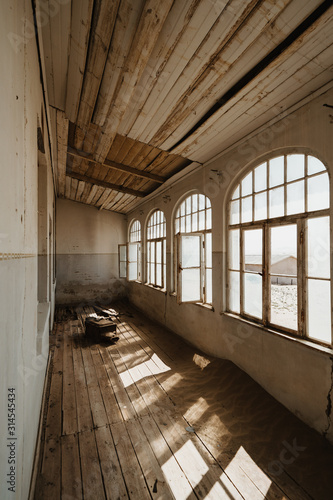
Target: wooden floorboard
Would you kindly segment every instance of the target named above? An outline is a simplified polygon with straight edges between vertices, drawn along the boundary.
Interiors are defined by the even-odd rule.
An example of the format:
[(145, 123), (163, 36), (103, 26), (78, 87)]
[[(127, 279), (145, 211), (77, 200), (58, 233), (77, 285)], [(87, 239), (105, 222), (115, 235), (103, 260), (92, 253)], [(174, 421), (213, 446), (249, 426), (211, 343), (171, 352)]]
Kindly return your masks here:
[[(48, 498), (58, 500), (176, 499), (247, 500), (328, 500), (333, 498), (331, 475), (333, 464), (333, 448), (315, 432), (307, 427), (272, 398), (249, 377), (230, 362), (209, 357), (188, 345), (169, 331), (150, 321), (125, 302), (103, 308), (118, 315), (112, 317), (118, 326), (116, 336), (93, 341), (84, 334), (85, 317), (101, 313), (91, 307), (57, 309), (55, 329), (50, 338), (50, 377), (47, 392), (35, 500)], [(295, 442), (301, 449), (294, 454), (290, 451)]]

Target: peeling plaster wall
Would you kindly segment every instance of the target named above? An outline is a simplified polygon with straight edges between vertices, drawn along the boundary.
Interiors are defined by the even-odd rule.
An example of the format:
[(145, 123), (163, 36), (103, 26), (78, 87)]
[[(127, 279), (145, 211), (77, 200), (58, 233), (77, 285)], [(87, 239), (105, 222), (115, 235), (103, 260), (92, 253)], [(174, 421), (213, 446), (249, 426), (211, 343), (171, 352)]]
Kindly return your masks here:
[[(333, 442), (333, 425), (331, 421), (332, 371), (331, 353), (321, 351), (287, 337), (270, 333), (257, 326), (243, 322), (224, 314), (226, 310), (226, 273), (225, 269), (226, 255), (226, 210), (229, 194), (246, 169), (259, 163), (265, 156), (298, 148), (318, 156), (328, 168), (329, 174), (333, 173), (333, 160), (332, 137), (333, 127), (332, 110), (322, 105), (327, 104), (333, 105), (333, 89), (321, 92), (289, 113), (285, 113), (274, 123), (253, 133), (237, 145), (206, 165), (195, 168), (185, 178), (176, 180), (168, 187), (138, 206), (128, 217), (129, 225), (135, 217), (141, 222), (143, 229), (151, 211), (156, 208), (163, 210), (167, 221), (167, 293), (152, 288), (136, 282), (129, 283), (129, 297), (132, 303), (148, 315), (166, 326), (208, 354), (231, 360), (251, 376), (271, 394), (301, 419)], [(213, 310), (194, 304), (184, 304), (178, 305), (174, 294), (172, 220), (180, 199), (193, 190), (205, 194), (211, 199), (213, 213)], [(333, 182), (331, 182), (331, 200), (333, 200)]]
[[(53, 179), (50, 159), (39, 64), (35, 37), (31, 1), (3, 2), (1, 6), (0, 29), (0, 55), (2, 71), (0, 83), (2, 128), (0, 133), (1, 159), (0, 234), (0, 382), (1, 386), (0, 397), (0, 496), (2, 500), (28, 498), (33, 465), (48, 354), (48, 343), (49, 329), (52, 325), (52, 313), (54, 305), (54, 290), (52, 260), (48, 255), (49, 242), (54, 236), (48, 220), (53, 219), (54, 205)], [(43, 130), (45, 150), (43, 157), (43, 196), (38, 207), (38, 192), (39, 162), (37, 142), (37, 127), (39, 123)], [(38, 303), (38, 257), (48, 259), (39, 285), (46, 284), (42, 303)], [(12, 420), (8, 420), (8, 395), (15, 393), (14, 406), (10, 406)], [(43, 212), (44, 236), (38, 245), (41, 220), (38, 213)], [(14, 428), (8, 428), (8, 424), (15, 425), (14, 436), (9, 433)], [(10, 449), (8, 437), (14, 438)]]
[(126, 218), (122, 215), (106, 211), (99, 211), (98, 209), (71, 201), (58, 199), (57, 204), (57, 278), (56, 301), (60, 304), (77, 304), (81, 302), (85, 303), (98, 301), (108, 303), (126, 295), (126, 280), (119, 278), (118, 261), (118, 245), (126, 242)]

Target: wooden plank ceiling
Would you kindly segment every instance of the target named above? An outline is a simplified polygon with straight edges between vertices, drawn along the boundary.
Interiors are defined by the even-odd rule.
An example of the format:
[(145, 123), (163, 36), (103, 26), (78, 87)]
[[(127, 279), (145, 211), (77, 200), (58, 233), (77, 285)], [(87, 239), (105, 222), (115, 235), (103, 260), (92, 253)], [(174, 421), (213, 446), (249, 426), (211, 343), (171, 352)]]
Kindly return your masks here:
[(37, 0), (37, 8), (48, 12), (49, 20), (42, 28), (45, 68), (53, 133), (52, 146), (58, 177), (58, 196), (123, 213), (129, 212), (140, 199), (153, 191), (167, 179), (193, 162), (203, 163), (307, 96), (332, 81), (333, 29), (333, 8), (331, 0), (228, 0), (68, 0), (54, 9), (52, 0)]

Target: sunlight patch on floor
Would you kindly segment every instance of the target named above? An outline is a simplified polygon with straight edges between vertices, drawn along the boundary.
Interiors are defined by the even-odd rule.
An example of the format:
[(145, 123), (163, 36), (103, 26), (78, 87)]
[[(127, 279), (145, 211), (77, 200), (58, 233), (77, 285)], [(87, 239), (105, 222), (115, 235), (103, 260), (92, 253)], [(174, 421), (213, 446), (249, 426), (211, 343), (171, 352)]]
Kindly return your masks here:
[(200, 419), (207, 410), (209, 406), (205, 399), (201, 397), (185, 412), (184, 417), (186, 417), (184, 418), (192, 424), (190, 425), (192, 425)]
[(225, 476), (229, 476), (227, 477), (230, 478), (241, 475), (246, 475), (249, 479), (258, 489), (258, 498), (265, 497), (268, 492), (270, 488), (272, 483), (268, 476), (263, 472), (261, 468), (257, 465), (241, 445), (234, 457), (226, 468), (220, 479), (223, 484)]
[[(158, 364), (155, 362), (150, 363), (144, 362), (131, 368), (130, 368), (119, 374), (123, 384), (125, 388), (145, 378), (153, 375), (157, 375), (172, 370), (161, 361)], [(147, 369), (147, 365), (149, 366), (149, 370)], [(156, 357), (158, 356), (154, 355)]]

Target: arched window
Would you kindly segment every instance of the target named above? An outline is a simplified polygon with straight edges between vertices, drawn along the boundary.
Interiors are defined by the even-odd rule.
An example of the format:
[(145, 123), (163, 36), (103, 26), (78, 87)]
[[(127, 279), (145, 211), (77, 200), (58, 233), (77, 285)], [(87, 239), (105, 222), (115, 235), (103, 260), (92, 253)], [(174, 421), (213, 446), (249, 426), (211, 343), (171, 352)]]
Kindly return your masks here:
[(330, 257), (329, 177), (325, 167), (321, 161), (309, 154), (287, 154), (269, 159), (247, 173), (233, 191), (229, 204), (228, 259), (228, 311), (246, 318), (253, 319), (261, 324), (327, 344), (332, 343), (331, 312)]
[(137, 280), (141, 280), (141, 223), (137, 220), (135, 220), (131, 223), (129, 232), (128, 255), (128, 270), (127, 275), (129, 281)]
[(178, 208), (175, 217), (175, 230), (177, 245), (177, 264), (176, 269), (177, 299), (179, 303), (186, 302), (205, 303), (212, 304), (212, 212), (210, 200), (205, 196), (201, 194), (192, 194), (183, 201)]
[(151, 215), (148, 221), (147, 228), (147, 284), (163, 289), (166, 288), (166, 222), (164, 214), (161, 210), (156, 210)]

